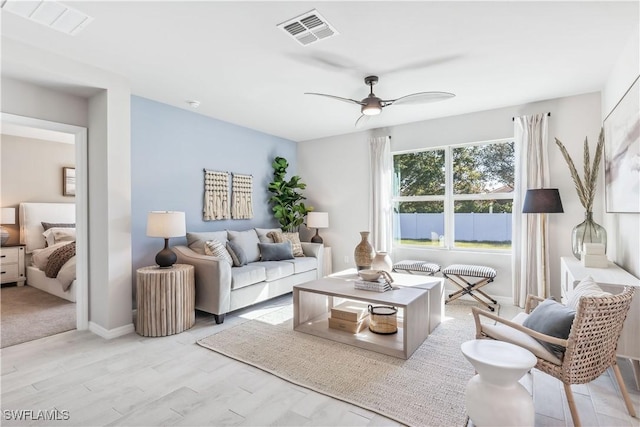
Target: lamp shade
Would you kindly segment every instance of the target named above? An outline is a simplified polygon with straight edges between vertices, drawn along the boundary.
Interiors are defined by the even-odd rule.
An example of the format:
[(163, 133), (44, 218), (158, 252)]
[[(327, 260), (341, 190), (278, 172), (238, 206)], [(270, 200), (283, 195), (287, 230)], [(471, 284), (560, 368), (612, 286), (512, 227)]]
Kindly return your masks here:
[(558, 189), (529, 189), (526, 193), (522, 213), (564, 213), (563, 208)]
[(153, 211), (148, 213), (147, 222), (147, 236), (152, 237), (159, 237), (163, 238), (180, 237), (186, 235), (185, 213), (176, 211)]
[(15, 224), (15, 208), (1, 208), (1, 215), (0, 223), (3, 224)]
[(307, 228), (328, 228), (329, 224), (328, 213), (326, 212), (309, 212), (307, 215)]

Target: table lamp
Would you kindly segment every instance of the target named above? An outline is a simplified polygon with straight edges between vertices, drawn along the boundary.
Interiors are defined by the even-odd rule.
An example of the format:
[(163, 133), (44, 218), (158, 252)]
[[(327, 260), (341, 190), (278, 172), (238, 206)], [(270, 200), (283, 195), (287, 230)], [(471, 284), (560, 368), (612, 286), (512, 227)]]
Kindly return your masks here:
[(155, 260), (160, 268), (169, 268), (173, 266), (177, 260), (177, 256), (168, 246), (168, 240), (172, 237), (180, 237), (186, 235), (185, 212), (169, 211), (153, 211), (148, 213), (147, 226), (147, 236), (152, 237), (160, 237), (165, 239), (164, 248), (156, 255)]
[(311, 243), (323, 243), (323, 239), (321, 237), (318, 233), (318, 228), (328, 228), (329, 225), (328, 214), (327, 212), (309, 212), (307, 215), (307, 224), (306, 224), (308, 228), (316, 228), (316, 233), (311, 239)]
[[(0, 217), (1, 215), (0, 223), (3, 225), (8, 224), (6, 225), (11, 225), (15, 224), (15, 208), (1, 208)], [(0, 226), (0, 245), (4, 246), (9, 237), (9, 232), (5, 227)]]

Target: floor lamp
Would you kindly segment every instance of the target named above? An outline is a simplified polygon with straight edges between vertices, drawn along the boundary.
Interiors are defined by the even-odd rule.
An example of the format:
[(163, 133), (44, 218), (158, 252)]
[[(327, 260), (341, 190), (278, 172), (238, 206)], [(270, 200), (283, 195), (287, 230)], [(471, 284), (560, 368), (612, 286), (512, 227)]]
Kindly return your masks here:
[[(550, 213), (564, 213), (563, 208), (558, 189), (544, 189), (531, 189), (527, 190), (524, 201), (522, 212), (526, 214), (540, 214), (542, 237), (542, 267), (543, 275), (542, 279), (544, 292), (547, 293), (546, 266), (547, 262), (546, 257), (547, 250), (546, 249), (547, 244), (546, 239), (546, 221), (545, 214)], [(548, 295), (543, 296), (548, 298)]]

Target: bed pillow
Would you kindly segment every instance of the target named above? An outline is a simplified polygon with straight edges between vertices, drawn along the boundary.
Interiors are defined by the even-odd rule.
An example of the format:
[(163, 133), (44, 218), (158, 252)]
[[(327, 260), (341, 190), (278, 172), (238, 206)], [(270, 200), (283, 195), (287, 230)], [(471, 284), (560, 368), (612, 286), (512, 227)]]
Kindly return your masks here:
[(287, 241), (282, 243), (259, 243), (259, 247), (261, 254), (261, 261), (276, 261), (294, 259), (291, 242)]
[(250, 229), (245, 231), (237, 231), (227, 230), (228, 240), (239, 246), (243, 251), (246, 256), (247, 262), (255, 262), (260, 260), (260, 252), (258, 246), (259, 240), (258, 235), (254, 229)]
[(591, 276), (586, 276), (570, 293), (566, 305), (576, 311), (580, 302), (580, 298), (584, 296), (591, 297), (598, 297), (610, 295), (610, 293), (603, 291), (593, 279)]
[[(546, 299), (538, 305), (524, 321), (523, 326), (546, 335), (562, 339), (568, 339), (576, 312), (571, 308), (563, 305), (551, 299)], [(561, 358), (565, 350), (565, 347), (538, 340), (547, 349)]]
[(43, 227), (44, 231), (46, 231), (51, 228), (76, 228), (76, 224), (74, 223), (57, 223), (41, 222), (41, 223)]
[(209, 240), (205, 242), (204, 251), (205, 249), (205, 255), (208, 255), (216, 257), (221, 258), (226, 261), (231, 265), (233, 265), (233, 260), (226, 248), (224, 244), (216, 240)]
[(232, 241), (227, 241), (226, 248), (233, 261), (233, 267), (240, 267), (247, 264), (247, 258), (241, 246)]
[(47, 246), (51, 246), (57, 243), (62, 242), (70, 242), (76, 240), (76, 228), (54, 227), (48, 229), (42, 234), (46, 240)]

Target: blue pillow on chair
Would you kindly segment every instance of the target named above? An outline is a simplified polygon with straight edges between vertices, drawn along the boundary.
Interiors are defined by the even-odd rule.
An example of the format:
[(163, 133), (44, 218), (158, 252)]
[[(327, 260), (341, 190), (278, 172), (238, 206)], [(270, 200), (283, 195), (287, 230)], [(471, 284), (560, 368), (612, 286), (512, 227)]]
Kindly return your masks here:
[[(538, 305), (524, 321), (523, 326), (543, 334), (562, 339), (567, 339), (571, 330), (576, 311), (550, 299), (546, 299)], [(547, 349), (561, 358), (566, 349), (561, 346), (538, 340)]]

